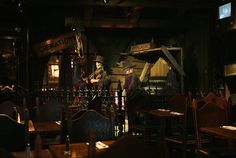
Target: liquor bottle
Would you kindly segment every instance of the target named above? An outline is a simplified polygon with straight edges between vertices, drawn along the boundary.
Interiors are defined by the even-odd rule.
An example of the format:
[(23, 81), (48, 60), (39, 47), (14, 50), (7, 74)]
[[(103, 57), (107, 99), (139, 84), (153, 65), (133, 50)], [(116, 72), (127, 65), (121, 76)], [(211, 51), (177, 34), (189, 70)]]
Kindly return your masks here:
[(70, 138), (68, 134), (66, 137), (65, 143), (65, 147), (64, 154), (66, 155), (70, 155), (71, 154), (70, 147)]
[(24, 158), (30, 158), (31, 157), (30, 154), (30, 144), (28, 143), (27, 142), (26, 147), (24, 155)]
[(91, 132), (90, 135), (89, 145), (88, 150), (88, 158), (94, 158), (94, 157), (96, 153), (96, 133), (95, 132)]

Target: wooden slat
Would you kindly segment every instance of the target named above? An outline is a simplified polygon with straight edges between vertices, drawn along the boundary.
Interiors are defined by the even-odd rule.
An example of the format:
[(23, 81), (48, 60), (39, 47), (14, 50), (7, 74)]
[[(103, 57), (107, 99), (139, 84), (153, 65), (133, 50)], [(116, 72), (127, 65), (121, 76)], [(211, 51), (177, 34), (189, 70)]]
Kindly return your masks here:
[[(125, 71), (124, 68), (113, 67), (115, 68), (111, 68), (111, 75), (125, 75)], [(134, 73), (138, 75), (140, 75), (142, 72), (144, 66), (140, 68), (134, 68)]]
[(224, 76), (228, 77), (226, 76), (232, 76), (236, 75), (236, 64), (232, 64), (228, 65), (225, 65), (224, 68)]
[(126, 75), (110, 75), (110, 78), (112, 82), (116, 81), (116, 82), (120, 80), (124, 80), (125, 76)]
[(117, 75), (125, 75), (125, 73), (124, 68), (114, 67), (115, 68), (111, 68), (111, 74), (114, 75), (114, 74)]
[(165, 46), (162, 46), (161, 48), (163, 52), (172, 64), (183, 77), (185, 74), (184, 70), (182, 68), (177, 62), (175, 59), (168, 50)]
[(143, 82), (149, 71), (148, 71), (150, 67), (151, 64), (147, 62), (145, 63), (147, 64), (145, 64), (141, 74), (140, 77), (140, 81)]
[(150, 71), (150, 76), (153, 77), (167, 76), (168, 70), (169, 72), (168, 64), (163, 58), (159, 58), (156, 62), (152, 67)]

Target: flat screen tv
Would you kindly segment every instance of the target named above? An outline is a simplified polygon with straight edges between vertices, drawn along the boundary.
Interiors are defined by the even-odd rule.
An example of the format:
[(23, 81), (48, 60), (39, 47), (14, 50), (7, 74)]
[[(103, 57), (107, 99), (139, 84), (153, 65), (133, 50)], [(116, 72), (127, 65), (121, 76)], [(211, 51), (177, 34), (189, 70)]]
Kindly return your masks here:
[(231, 2), (229, 2), (224, 4), (223, 4), (218, 7), (218, 19), (223, 19), (228, 18), (232, 16), (232, 6)]
[(235, 30), (236, 28), (236, 0), (223, 0), (219, 1), (217, 6), (215, 10), (216, 12), (216, 28), (222, 30), (222, 31), (227, 30)]

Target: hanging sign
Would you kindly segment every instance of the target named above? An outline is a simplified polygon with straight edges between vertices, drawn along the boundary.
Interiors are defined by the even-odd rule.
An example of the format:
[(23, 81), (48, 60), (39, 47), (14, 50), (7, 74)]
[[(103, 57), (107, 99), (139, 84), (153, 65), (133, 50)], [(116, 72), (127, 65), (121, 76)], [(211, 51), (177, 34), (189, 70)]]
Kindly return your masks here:
[(67, 33), (69, 34), (65, 34), (53, 39), (49, 39), (42, 42), (36, 45), (35, 48), (37, 52), (38, 56), (42, 57), (43, 56), (48, 55), (53, 53), (64, 49), (75, 45), (76, 43), (76, 38), (74, 34), (72, 33)]
[(150, 49), (154, 48), (155, 46), (153, 42), (148, 42), (150, 43), (145, 43), (131, 46), (131, 52), (136, 52)]

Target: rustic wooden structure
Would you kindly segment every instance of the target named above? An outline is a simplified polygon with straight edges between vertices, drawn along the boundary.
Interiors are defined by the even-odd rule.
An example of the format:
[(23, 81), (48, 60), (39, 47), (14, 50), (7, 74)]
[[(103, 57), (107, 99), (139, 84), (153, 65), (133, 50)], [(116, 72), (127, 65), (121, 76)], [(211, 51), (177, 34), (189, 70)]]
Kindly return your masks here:
[(158, 61), (159, 59), (164, 61), (164, 60), (177, 72), (178, 72), (180, 83), (180, 92), (183, 93), (184, 89), (184, 76), (185, 74), (183, 70), (183, 49), (179, 47), (172, 47), (168, 48), (164, 46), (156, 48), (142, 50), (135, 52), (122, 53), (120, 54), (126, 56), (126, 59), (117, 63), (118, 66), (111, 68), (111, 89), (115, 89), (117, 86), (119, 80), (120, 80), (122, 85), (124, 84), (125, 72), (123, 67), (122, 64), (125, 60), (129, 60), (135, 65), (134, 69), (134, 73), (140, 77), (145, 67), (145, 63), (150, 63), (148, 67), (148, 72), (146, 72), (146, 76), (144, 77), (150, 77), (150, 75), (153, 75), (157, 77), (165, 77), (168, 72), (167, 66), (165, 64), (161, 66), (161, 65)]

